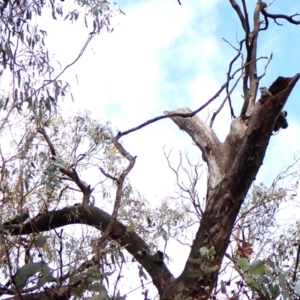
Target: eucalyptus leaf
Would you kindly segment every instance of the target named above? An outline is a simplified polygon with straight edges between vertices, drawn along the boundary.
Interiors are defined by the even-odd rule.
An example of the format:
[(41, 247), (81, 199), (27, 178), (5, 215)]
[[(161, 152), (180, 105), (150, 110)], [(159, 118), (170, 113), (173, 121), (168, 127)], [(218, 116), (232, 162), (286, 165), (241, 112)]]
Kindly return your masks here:
[(295, 286), (294, 291), (298, 294), (296, 295), (300, 296), (300, 287), (298, 283), (295, 283)]
[(236, 263), (238, 267), (239, 267), (244, 271), (250, 270), (248, 269), (250, 268), (248, 260), (245, 258), (241, 258), (239, 259), (238, 259), (237, 263)]
[(38, 281), (39, 285), (43, 286), (46, 283), (51, 281), (53, 277), (50, 270), (48, 266), (44, 264), (41, 271), (41, 276)]
[(27, 281), (29, 277), (33, 276), (33, 275), (41, 270), (43, 266), (43, 263), (41, 262), (38, 262), (34, 263), (30, 263), (26, 264), (20, 268), (17, 272), (15, 280), (16, 285), (20, 288), (23, 288), (26, 284)]
[(257, 277), (263, 275), (265, 272), (265, 268), (266, 270), (265, 264), (260, 260), (258, 260), (256, 261), (251, 264), (250, 271), (253, 276)]
[(44, 236), (41, 234), (39, 234), (35, 239), (34, 241), (34, 245), (39, 248), (43, 247), (44, 246), (46, 242), (49, 237), (50, 236)]
[(126, 231), (130, 233), (134, 231), (135, 227), (135, 223), (131, 220), (129, 225), (127, 227)]

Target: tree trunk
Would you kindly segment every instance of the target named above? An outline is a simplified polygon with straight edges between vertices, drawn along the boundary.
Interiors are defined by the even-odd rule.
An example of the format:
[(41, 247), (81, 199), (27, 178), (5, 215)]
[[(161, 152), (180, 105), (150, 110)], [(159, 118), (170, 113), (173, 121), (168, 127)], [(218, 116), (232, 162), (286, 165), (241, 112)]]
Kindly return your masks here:
[[(223, 144), (219, 142), (213, 132), (200, 120), (196, 117), (190, 118), (172, 117), (173, 121), (190, 135), (199, 147), (208, 166), (208, 181), (206, 207), (201, 220), (200, 225), (191, 249), (190, 255), (183, 272), (176, 282), (177, 286), (182, 285), (180, 292), (174, 288), (163, 295), (162, 299), (176, 299), (178, 292), (195, 300), (200, 299), (206, 299), (210, 296), (217, 279), (218, 273), (229, 242), (229, 238), (239, 211), (246, 195), (262, 164), (269, 141), (277, 119), (291, 91), (299, 78), (300, 73), (291, 78), (279, 77), (268, 90), (273, 94), (266, 102), (257, 101), (252, 117), (248, 119), (238, 118), (234, 120), (229, 134)], [(213, 259), (208, 260), (199, 252), (202, 247), (209, 249), (214, 248), (215, 252)], [(190, 112), (190, 109), (181, 109), (177, 112)]]

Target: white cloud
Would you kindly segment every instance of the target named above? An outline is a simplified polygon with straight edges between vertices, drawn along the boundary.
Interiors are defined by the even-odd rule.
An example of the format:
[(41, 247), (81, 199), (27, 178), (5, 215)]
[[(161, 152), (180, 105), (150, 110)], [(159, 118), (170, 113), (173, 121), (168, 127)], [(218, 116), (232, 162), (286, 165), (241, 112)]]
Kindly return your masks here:
[[(218, 85), (213, 78), (213, 71), (209, 70), (209, 65), (214, 61), (216, 56), (220, 56), (218, 45), (213, 34), (215, 27), (215, 20), (212, 16), (216, 14), (212, 1), (208, 8), (200, 8), (202, 19), (198, 20), (199, 9), (193, 6), (184, 6), (174, 5), (173, 1), (164, 2), (156, 1), (150, 1), (123, 9), (127, 16), (120, 16), (117, 21), (119, 24), (112, 34), (102, 33), (96, 38), (86, 54), (67, 75), (79, 74), (79, 86), (72, 85), (72, 89), (75, 99), (73, 110), (87, 108), (102, 122), (109, 120), (121, 130), (126, 130), (162, 113), (166, 109), (174, 109), (194, 103), (198, 106), (203, 101), (199, 96), (211, 95)], [(133, 184), (149, 197), (162, 196), (169, 190), (173, 189), (173, 180), (163, 155), (163, 146), (173, 147), (174, 151), (186, 148), (190, 151), (199, 152), (192, 144), (190, 137), (183, 133), (169, 120), (164, 120), (123, 138), (124, 143), (133, 154), (138, 156), (137, 163), (131, 175)], [(176, 78), (180, 74), (181, 67), (194, 69), (190, 78)], [(71, 60), (71, 55), (61, 54), (61, 45), (58, 50), (58, 54), (63, 56), (63, 60)], [(196, 84), (201, 76), (206, 79), (197, 90)], [(76, 31), (78, 41), (84, 31)], [(199, 24), (201, 30), (196, 31), (196, 20)], [(172, 74), (168, 74), (170, 68), (175, 68)], [(177, 51), (177, 56), (172, 59), (172, 55)], [(69, 111), (70, 105), (66, 102)]]
[[(168, 103), (179, 103), (174, 108), (185, 105), (192, 100), (180, 94), (174, 97), (175, 90), (181, 83), (177, 78), (171, 78), (167, 76), (179, 76), (181, 67), (194, 69), (193, 75), (201, 71), (206, 72), (209, 68), (209, 64), (218, 53), (216, 43), (211, 33), (212, 29), (205, 26), (208, 21), (207, 17), (200, 23), (203, 27), (199, 33), (194, 30), (196, 12), (193, 7), (174, 5), (173, 1), (162, 3), (157, 0), (136, 5), (125, 10), (126, 16), (120, 16), (118, 20), (119, 24), (112, 34), (101, 33), (99, 38), (94, 41), (92, 47), (81, 60), (71, 71), (79, 75), (79, 87), (73, 87), (73, 92), (75, 96), (75, 107), (91, 109), (98, 117), (110, 118), (116, 126), (120, 127), (125, 123), (131, 126), (168, 108)], [(172, 61), (172, 56), (175, 46), (179, 49), (181, 56), (179, 62), (177, 55)], [(174, 69), (177, 64), (177, 68), (172, 74), (168, 74), (170, 66)], [(187, 86), (187, 80), (182, 79), (182, 85)], [(209, 25), (214, 24), (214, 20), (210, 20)], [(77, 41), (81, 35), (77, 31)], [(209, 9), (213, 11), (211, 3)], [(63, 55), (70, 59), (70, 55)], [(202, 12), (204, 16), (207, 10)], [(200, 34), (205, 35), (203, 39)], [(184, 91), (188, 90), (185, 86)], [(203, 28), (207, 29), (206, 33)]]

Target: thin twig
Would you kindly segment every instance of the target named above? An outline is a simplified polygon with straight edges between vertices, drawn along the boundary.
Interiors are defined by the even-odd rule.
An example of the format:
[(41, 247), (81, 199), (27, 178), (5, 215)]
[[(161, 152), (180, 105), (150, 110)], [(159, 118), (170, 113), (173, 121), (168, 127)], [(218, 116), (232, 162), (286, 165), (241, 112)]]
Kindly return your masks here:
[[(213, 96), (204, 104), (194, 111), (190, 113), (169, 113), (166, 115), (162, 115), (149, 120), (139, 125), (128, 130), (122, 132), (118, 132), (117, 136), (116, 134), (116, 139), (120, 139), (122, 137), (140, 129), (146, 126), (156, 122), (163, 119), (175, 117), (181, 117), (186, 118), (195, 116), (195, 115), (209, 105), (212, 101), (216, 99), (226, 87), (229, 81), (233, 78), (235, 74), (244, 69), (248, 64), (252, 63), (252, 61), (250, 61), (250, 62), (239, 68), (233, 73), (231, 77), (227, 79), (227, 80)], [(257, 59), (258, 60), (266, 57), (262, 57)]]
[(117, 181), (117, 189), (116, 193), (114, 206), (109, 223), (105, 231), (100, 238), (98, 243), (100, 247), (109, 236), (117, 220), (119, 209), (121, 205), (121, 201), (123, 196), (123, 188), (125, 180), (127, 176), (130, 172), (134, 166), (135, 164), (136, 157), (134, 157), (128, 152), (125, 149), (122, 145), (118, 140), (120, 138), (118, 134), (116, 137), (112, 139), (112, 141), (117, 149), (121, 154), (121, 155), (129, 161), (127, 168), (123, 170), (119, 177)]
[(261, 10), (261, 11), (263, 15), (267, 18), (269, 18), (273, 19), (276, 24), (280, 26), (282, 26), (283, 25), (279, 23), (278, 24), (277, 19), (284, 19), (290, 23), (295, 24), (293, 25), (298, 25), (300, 24), (300, 20), (294, 20), (293, 18), (300, 15), (300, 14), (297, 13), (293, 15), (288, 16), (283, 14), (273, 14), (269, 13), (264, 9)]
[(259, 80), (265, 76), (267, 68), (269, 64), (272, 59), (273, 55), (273, 53), (271, 53), (270, 58), (268, 60), (266, 66), (265, 64), (264, 73), (260, 76), (258, 78)]
[(244, 74), (245, 73), (241, 73), (239, 77), (236, 81), (235, 83), (231, 89), (229, 93), (228, 92), (220, 106), (217, 110), (217, 111), (214, 112), (210, 122), (210, 127), (212, 128), (213, 123), (216, 117), (223, 107), (225, 103), (235, 89), (238, 83)]
[[(234, 49), (238, 52), (236, 56), (233, 58), (229, 64), (229, 67), (227, 73), (227, 80), (232, 79), (233, 79), (233, 75), (230, 74), (232, 69), (233, 64), (241, 55), (242, 57), (242, 46), (245, 41), (245, 39), (239, 42), (239, 48), (236, 48), (230, 43), (225, 39), (223, 37), (223, 41), (224, 41), (227, 43)], [(228, 96), (229, 94), (228, 101), (230, 109), (231, 117), (234, 118), (235, 118), (235, 116), (232, 105), (231, 100), (230, 94), (229, 91), (229, 80), (226, 88), (226, 92)]]
[(105, 170), (101, 167), (99, 167), (100, 171), (107, 177), (117, 182), (119, 180), (117, 178), (111, 175), (104, 171)]
[(30, 97), (31, 97), (37, 94), (40, 90), (46, 88), (44, 87), (54, 82), (69, 68), (76, 63), (79, 59), (84, 53), (88, 45), (95, 36), (96, 34), (95, 32), (91, 32), (89, 36), (75, 60), (66, 66), (65, 67), (54, 79), (50, 80), (44, 80), (44, 84), (39, 88), (32, 93)]
[[(87, 204), (89, 203), (89, 199), (94, 189), (92, 189), (90, 185), (87, 184), (87, 183), (80, 179), (78, 173), (77, 173), (75, 168), (72, 168), (72, 170), (70, 170), (64, 167), (58, 167), (58, 168), (62, 173), (70, 178), (79, 188), (83, 194), (83, 198), (82, 202), (83, 204)], [(48, 145), (51, 153), (55, 160), (56, 156), (56, 152), (55, 148), (45, 130), (42, 126), (41, 128), (38, 129), (38, 132), (42, 134)]]

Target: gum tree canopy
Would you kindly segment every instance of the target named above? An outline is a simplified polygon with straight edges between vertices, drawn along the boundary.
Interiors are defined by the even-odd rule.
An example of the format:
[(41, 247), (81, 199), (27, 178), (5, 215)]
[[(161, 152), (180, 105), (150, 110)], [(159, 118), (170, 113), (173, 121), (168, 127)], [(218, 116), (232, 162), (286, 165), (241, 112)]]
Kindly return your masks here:
[[(36, 1), (15, 1), (1, 0), (0, 5), (0, 43), (1, 79), (10, 88), (1, 92), (0, 106), (1, 110), (0, 131), (1, 135), (0, 156), (1, 162), (0, 175), (1, 209), (2, 215), (0, 249), (0, 294), (7, 299), (126, 299), (119, 285), (126, 263), (136, 262), (141, 280), (150, 280), (156, 289), (160, 299), (216, 299), (220, 296), (229, 297), (227, 289), (232, 280), (221, 276), (226, 268), (232, 268), (237, 279), (235, 297), (248, 297), (247, 299), (274, 299), (279, 296), (298, 299), (300, 288), (297, 284), (298, 258), (294, 265), (294, 272), (285, 272), (282, 265), (287, 258), (282, 256), (284, 245), (272, 257), (256, 259), (250, 255), (261, 245), (254, 247), (254, 236), (258, 240), (263, 231), (249, 222), (245, 225), (246, 217), (262, 218), (259, 226), (274, 226), (273, 222), (265, 223), (264, 217), (273, 217), (278, 208), (275, 203), (285, 198), (285, 192), (274, 187), (271, 194), (262, 186), (253, 187), (254, 193), (246, 204), (245, 199), (263, 161), (269, 141), (274, 131), (287, 128), (286, 113), (283, 108), (300, 75), (275, 78), (268, 88), (260, 88), (260, 81), (264, 76), (272, 57), (268, 58), (264, 70), (257, 70), (257, 63), (262, 58), (257, 55), (260, 31), (268, 31), (269, 22), (287, 22), (289, 26), (298, 25), (297, 15), (272, 14), (269, 6), (258, 0), (253, 11), (248, 11), (246, 0), (227, 2), (236, 13), (245, 36), (233, 47), (237, 55), (230, 61), (225, 82), (212, 98), (195, 110), (181, 108), (175, 111), (166, 111), (162, 115), (126, 131), (114, 132), (108, 124), (102, 125), (84, 113), (67, 120), (60, 114), (59, 101), (70, 92), (70, 86), (60, 78), (69, 65), (59, 72), (51, 59), (45, 44), (46, 32), (32, 21), (46, 11), (51, 11), (54, 20), (63, 16), (64, 3)], [(162, 202), (157, 220), (150, 219), (153, 212), (144, 198), (130, 186), (128, 176), (135, 164), (136, 157), (127, 151), (123, 141), (128, 135), (167, 117), (192, 138), (207, 165), (207, 193), (203, 204), (199, 199), (197, 187), (199, 165), (193, 166), (188, 187), (177, 182), (189, 206), (188, 210), (168, 207), (167, 202)], [(82, 13), (90, 34), (74, 63), (81, 57), (90, 41), (103, 29), (112, 30), (110, 20), (114, 15), (122, 12), (118, 7), (105, 1), (76, 0), (76, 9), (66, 14), (66, 18), (75, 22)], [(163, 237), (167, 243), (169, 236), (175, 236), (181, 228), (190, 226), (190, 220), (197, 224), (197, 231), (190, 247), (190, 253), (180, 276), (175, 279), (168, 267), (168, 254), (158, 246), (157, 237)], [(225, 103), (229, 103), (232, 121), (230, 130), (224, 142), (220, 142), (211, 127)], [(196, 115), (222, 94), (226, 94), (224, 100), (208, 124)], [(243, 89), (243, 105), (237, 117), (231, 102), (231, 94), (240, 81)], [(94, 176), (96, 170), (100, 181), (93, 187), (88, 181), (89, 175)], [(65, 225), (75, 225), (82, 229), (72, 236)], [(142, 283), (141, 288), (144, 299), (149, 299), (148, 290)], [(235, 250), (230, 254), (227, 249), (232, 240)], [(79, 194), (82, 200), (73, 205)], [(28, 221), (28, 206), (32, 216)], [(239, 222), (239, 230), (232, 231)], [(245, 229), (249, 234), (247, 239), (244, 235)], [(177, 176), (179, 171), (171, 167)], [(114, 277), (114, 285), (108, 282)], [(241, 66), (234, 70), (238, 62)]]

